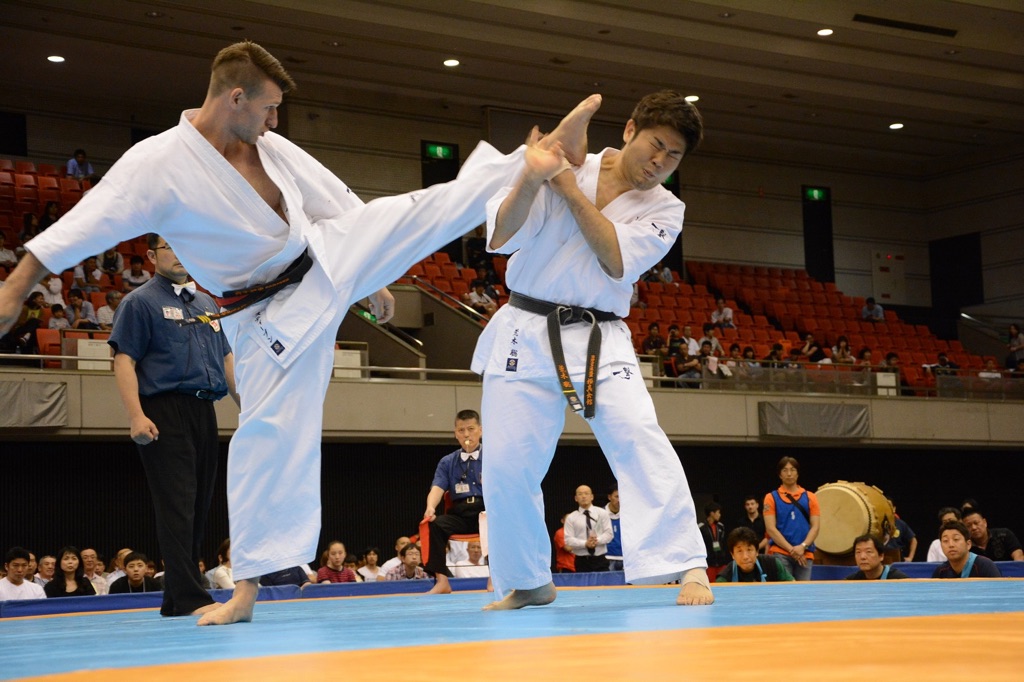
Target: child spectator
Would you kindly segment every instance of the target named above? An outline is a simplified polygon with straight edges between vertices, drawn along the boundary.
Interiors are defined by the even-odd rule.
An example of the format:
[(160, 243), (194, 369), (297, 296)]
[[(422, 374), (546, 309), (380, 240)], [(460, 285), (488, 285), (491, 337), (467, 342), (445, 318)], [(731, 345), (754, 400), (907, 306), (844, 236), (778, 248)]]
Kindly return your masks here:
[(133, 551), (124, 558), (124, 567), (125, 575), (114, 581), (110, 587), (109, 594), (145, 592), (157, 592), (161, 591), (159, 583), (147, 575), (147, 557), (140, 552)]
[(346, 556), (346, 550), (344, 544), (339, 541), (332, 541), (328, 546), (328, 556), (326, 565), (322, 566), (317, 573), (317, 583), (328, 583), (357, 582), (356, 576), (354, 571), (344, 567), (344, 563)]
[(63, 306), (59, 304), (51, 305), (51, 317), (48, 323), (48, 328), (60, 330), (70, 328), (70, 324), (67, 318), (66, 312)]

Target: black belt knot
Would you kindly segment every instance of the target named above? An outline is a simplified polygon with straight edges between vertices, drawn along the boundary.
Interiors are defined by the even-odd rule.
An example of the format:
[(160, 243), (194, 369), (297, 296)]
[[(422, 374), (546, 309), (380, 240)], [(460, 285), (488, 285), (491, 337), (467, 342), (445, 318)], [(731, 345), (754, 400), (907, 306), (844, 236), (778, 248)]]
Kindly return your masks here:
[[(596, 411), (596, 378), (601, 342), (601, 332), (598, 322), (622, 319), (613, 313), (585, 307), (557, 304), (532, 298), (515, 292), (510, 292), (509, 305), (532, 313), (546, 316), (549, 340), (556, 372), (563, 393), (570, 407), (576, 412), (582, 411), (585, 419), (594, 418)], [(588, 343), (584, 385), (584, 398), (581, 402), (569, 375), (561, 341), (561, 326), (575, 323), (589, 323), (591, 327)]]

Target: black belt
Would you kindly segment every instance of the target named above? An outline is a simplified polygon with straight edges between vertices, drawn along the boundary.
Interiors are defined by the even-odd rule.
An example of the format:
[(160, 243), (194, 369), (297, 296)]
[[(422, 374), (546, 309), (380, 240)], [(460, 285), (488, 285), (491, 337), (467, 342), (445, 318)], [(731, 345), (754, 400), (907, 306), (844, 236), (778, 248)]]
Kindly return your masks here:
[(470, 504), (483, 503), (482, 496), (472, 496), (469, 497), (458, 499), (453, 502), (453, 504)]
[(224, 394), (204, 389), (181, 389), (177, 392), (184, 395), (192, 396), (199, 399), (214, 401), (218, 400), (224, 396)]
[(313, 261), (307, 249), (303, 254), (290, 264), (282, 274), (271, 282), (237, 290), (226, 291), (219, 297), (213, 297), (217, 304), (223, 308), (222, 312), (198, 315), (194, 317), (176, 321), (181, 326), (196, 324), (207, 324), (215, 320), (231, 315), (271, 296), (283, 287), (300, 282), (303, 277), (312, 267)]
[[(583, 411), (584, 418), (594, 418), (596, 410), (596, 378), (601, 342), (601, 332), (597, 322), (613, 321), (621, 319), (617, 314), (585, 307), (556, 304), (532, 298), (515, 292), (510, 292), (509, 305), (533, 313), (546, 316), (549, 337), (556, 373), (569, 406), (576, 412)], [(560, 328), (564, 325), (589, 321), (591, 326), (588, 344), (584, 388), (584, 399), (581, 403), (568, 372), (561, 340)]]

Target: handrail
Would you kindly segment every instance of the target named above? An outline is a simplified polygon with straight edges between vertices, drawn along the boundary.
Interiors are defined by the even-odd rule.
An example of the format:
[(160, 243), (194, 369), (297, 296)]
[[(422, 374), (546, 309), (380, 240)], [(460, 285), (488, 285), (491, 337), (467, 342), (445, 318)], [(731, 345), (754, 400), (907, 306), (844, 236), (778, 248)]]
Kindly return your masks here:
[(484, 324), (491, 318), (480, 313), (457, 298), (438, 288), (430, 281), (415, 275), (409, 276), (417, 285), (426, 287), (444, 300), (447, 300), (457, 304), (459, 311), (469, 316), (473, 319)]

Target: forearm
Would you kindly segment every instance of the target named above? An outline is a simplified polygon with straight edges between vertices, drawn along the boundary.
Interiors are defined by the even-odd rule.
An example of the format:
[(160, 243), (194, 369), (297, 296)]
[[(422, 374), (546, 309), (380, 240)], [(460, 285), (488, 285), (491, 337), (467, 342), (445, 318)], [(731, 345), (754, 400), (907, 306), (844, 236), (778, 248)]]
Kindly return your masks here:
[(426, 502), (426, 510), (432, 513), (436, 513), (437, 506), (440, 504), (443, 499), (445, 490), (437, 486), (432, 486), (428, 494)]
[(135, 370), (135, 361), (129, 356), (123, 353), (117, 353), (114, 359), (114, 373), (119, 394), (130, 420), (145, 417), (139, 396), (138, 379)]
[(576, 184), (572, 183), (567, 185), (563, 184), (561, 193), (590, 249), (594, 252), (606, 273), (610, 276), (617, 279), (624, 275), (624, 267), (617, 234), (613, 223), (609, 220), (589, 201)]
[(524, 172), (511, 191), (504, 200), (498, 210), (495, 221), (495, 227), (488, 247), (493, 250), (499, 249), (515, 236), (528, 217), (531, 208), (544, 182), (543, 178), (534, 177)]

